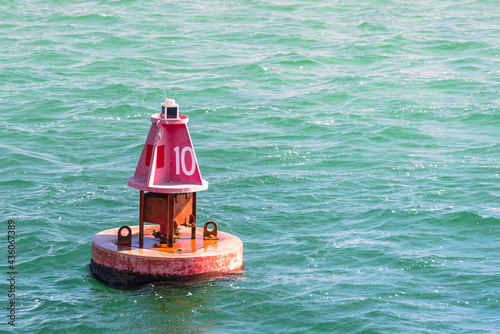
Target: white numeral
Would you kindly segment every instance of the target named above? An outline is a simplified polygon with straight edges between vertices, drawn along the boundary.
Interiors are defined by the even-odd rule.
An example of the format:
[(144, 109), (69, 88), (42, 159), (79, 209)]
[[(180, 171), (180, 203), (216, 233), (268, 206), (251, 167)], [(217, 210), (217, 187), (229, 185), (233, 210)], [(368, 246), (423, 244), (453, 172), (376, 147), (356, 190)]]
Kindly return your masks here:
[[(182, 168), (183, 173), (189, 176), (193, 174), (194, 174), (196, 165), (195, 164), (194, 153), (191, 147), (187, 146), (183, 148), (179, 155), (179, 145), (174, 148), (176, 163), (176, 175), (180, 175), (180, 169)], [(186, 167), (185, 156), (186, 152), (189, 152), (191, 156), (191, 165), (189, 170), (188, 171)]]

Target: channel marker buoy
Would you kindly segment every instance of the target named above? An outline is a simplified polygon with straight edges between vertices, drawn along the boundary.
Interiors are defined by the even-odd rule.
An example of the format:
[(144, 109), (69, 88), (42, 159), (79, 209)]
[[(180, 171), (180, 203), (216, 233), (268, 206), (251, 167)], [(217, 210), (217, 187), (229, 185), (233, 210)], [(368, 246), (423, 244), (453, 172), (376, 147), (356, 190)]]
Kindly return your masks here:
[(109, 283), (128, 284), (139, 284), (183, 278), (193, 278), (202, 275), (221, 274), (239, 270), (243, 265), (243, 244), (238, 237), (218, 230), (217, 222), (209, 221), (197, 228), (196, 209), (196, 192), (208, 189), (208, 182), (202, 178), (187, 125), (189, 116), (179, 114), (179, 106), (173, 99), (167, 99), (161, 105), (161, 113), (151, 115), (152, 124), (147, 137), (134, 174), (128, 181), (128, 185), (140, 191), (139, 225), (133, 226), (126, 225), (97, 233), (92, 240), (91, 271), (98, 278)]

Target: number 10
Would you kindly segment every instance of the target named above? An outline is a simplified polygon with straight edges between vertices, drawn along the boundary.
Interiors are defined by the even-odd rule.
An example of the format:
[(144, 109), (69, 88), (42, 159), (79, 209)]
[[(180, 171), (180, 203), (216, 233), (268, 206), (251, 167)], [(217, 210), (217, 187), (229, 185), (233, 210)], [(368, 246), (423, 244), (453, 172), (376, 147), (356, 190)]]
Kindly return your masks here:
[[(174, 148), (176, 163), (176, 175), (180, 175), (180, 171), (181, 167), (184, 174), (191, 176), (195, 171), (195, 164), (194, 153), (192, 148), (188, 146), (184, 147), (179, 154), (179, 145)], [(191, 156), (191, 166), (189, 170), (188, 171), (186, 167), (185, 156), (186, 152), (189, 152)]]

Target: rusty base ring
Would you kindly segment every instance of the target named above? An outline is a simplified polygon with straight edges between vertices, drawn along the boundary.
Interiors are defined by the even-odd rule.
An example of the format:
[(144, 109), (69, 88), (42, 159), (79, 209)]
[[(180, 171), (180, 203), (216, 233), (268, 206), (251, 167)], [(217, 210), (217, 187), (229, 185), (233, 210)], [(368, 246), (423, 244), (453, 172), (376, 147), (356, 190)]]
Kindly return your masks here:
[(243, 266), (239, 269), (229, 272), (211, 272), (186, 276), (173, 276), (165, 277), (157, 275), (141, 274), (130, 271), (124, 271), (116, 270), (110, 267), (103, 266), (95, 262), (91, 259), (89, 266), (91, 275), (99, 281), (111, 287), (121, 289), (130, 289), (139, 288), (140, 286), (152, 283), (164, 283), (170, 285), (176, 285), (195, 284), (206, 281), (210, 281), (220, 279), (229, 279), (242, 278), (245, 271)]
[(103, 231), (95, 235), (92, 242), (92, 254), (90, 269), (93, 275), (98, 279), (108, 284), (131, 285), (163, 281), (180, 281), (217, 278), (240, 270), (243, 266), (243, 245), (240, 239), (233, 235), (219, 231), (218, 234), (219, 240), (203, 240), (204, 228), (196, 228), (196, 240), (191, 239), (191, 227), (181, 227), (180, 232), (184, 235), (175, 242), (173, 248), (158, 247), (158, 240), (152, 236), (153, 229), (159, 229), (159, 225), (145, 225), (145, 235), (143, 244), (139, 246), (139, 226), (131, 226), (132, 236), (132, 241), (130, 246), (119, 245), (117, 241), (118, 228)]

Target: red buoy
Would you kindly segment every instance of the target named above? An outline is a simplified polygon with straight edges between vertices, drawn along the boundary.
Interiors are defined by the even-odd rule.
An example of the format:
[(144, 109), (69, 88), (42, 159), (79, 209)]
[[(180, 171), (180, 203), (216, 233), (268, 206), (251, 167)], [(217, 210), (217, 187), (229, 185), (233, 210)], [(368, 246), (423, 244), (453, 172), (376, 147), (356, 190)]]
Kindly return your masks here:
[[(240, 239), (228, 233), (220, 232), (216, 223), (212, 221), (207, 222), (202, 228), (197, 227), (196, 214), (196, 192), (208, 189), (208, 182), (202, 179), (187, 125), (189, 117), (179, 114), (179, 107), (174, 100), (167, 99), (162, 105), (162, 112), (151, 116), (152, 124), (139, 160), (134, 176), (129, 178), (128, 184), (132, 187), (140, 190), (139, 226), (124, 226), (100, 232), (93, 237), (90, 269), (96, 277), (110, 283), (133, 284), (167, 280), (206, 274), (226, 273), (240, 269), (243, 265), (243, 246)], [(147, 221), (156, 225), (145, 225)]]

